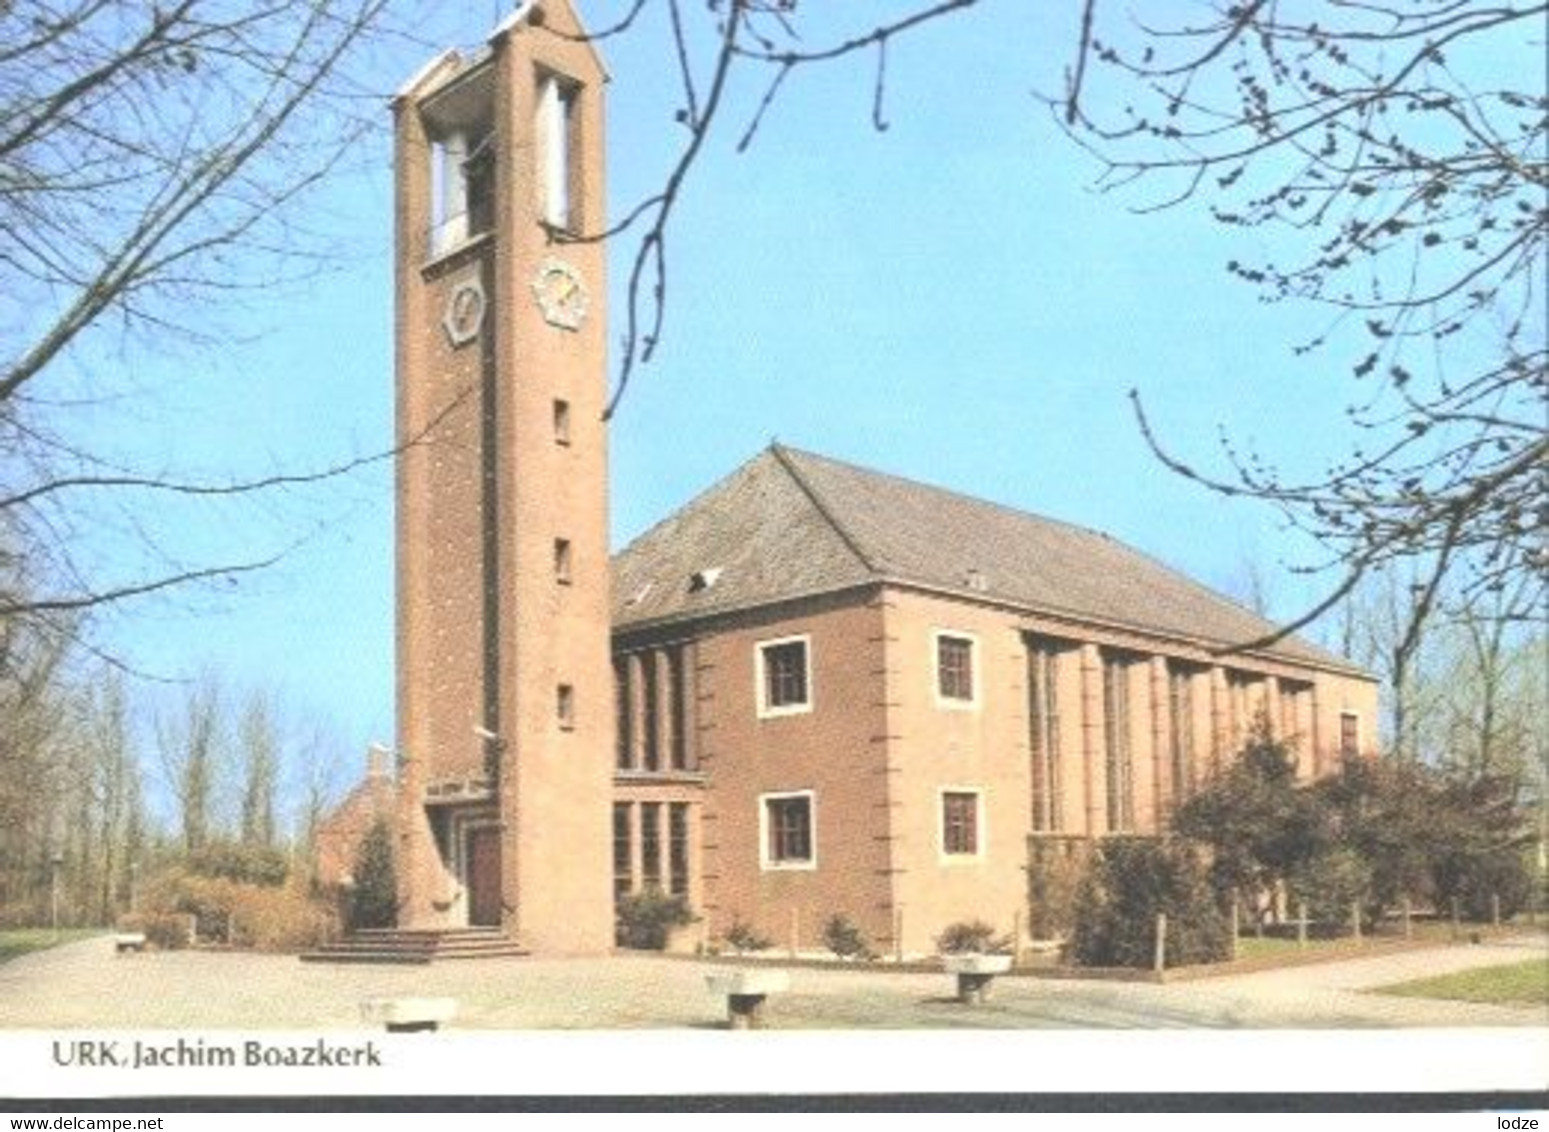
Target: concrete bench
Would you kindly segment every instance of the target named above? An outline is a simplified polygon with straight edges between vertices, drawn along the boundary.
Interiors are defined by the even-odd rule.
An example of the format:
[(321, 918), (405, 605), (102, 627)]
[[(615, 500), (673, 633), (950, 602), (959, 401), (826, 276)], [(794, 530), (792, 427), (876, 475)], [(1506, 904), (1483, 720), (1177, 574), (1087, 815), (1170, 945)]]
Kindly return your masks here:
[(1006, 955), (968, 953), (943, 955), (942, 960), (943, 969), (956, 976), (957, 997), (960, 1002), (967, 1004), (982, 1004), (988, 1000), (995, 976), (1008, 972), (1012, 964), (1012, 956)]
[(384, 1026), (389, 1033), (427, 1032), (436, 1030), (456, 1016), (457, 1000), (452, 998), (420, 997), (377, 997), (364, 1000), (360, 1007), (363, 1020), (369, 1024)]
[(115, 933), (114, 938), (115, 954), (122, 954), (129, 952), (141, 952), (146, 948), (147, 938), (144, 932), (125, 932)]
[(706, 980), (711, 993), (725, 997), (728, 1005), (728, 1027), (732, 1029), (757, 1029), (763, 1026), (765, 1005), (768, 995), (788, 990), (790, 978), (785, 971), (747, 969), (707, 972)]

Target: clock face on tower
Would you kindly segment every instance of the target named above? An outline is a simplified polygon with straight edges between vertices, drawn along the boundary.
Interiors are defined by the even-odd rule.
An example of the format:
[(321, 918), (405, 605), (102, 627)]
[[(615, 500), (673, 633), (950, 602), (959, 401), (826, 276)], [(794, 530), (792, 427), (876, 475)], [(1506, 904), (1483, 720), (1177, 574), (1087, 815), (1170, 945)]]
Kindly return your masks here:
[(462, 281), (453, 287), (448, 297), (442, 320), (444, 328), (453, 347), (462, 346), (476, 338), (481, 329), (486, 307), (485, 294), (481, 283), (476, 276)]
[(579, 329), (586, 315), (588, 303), (588, 293), (578, 270), (568, 262), (549, 256), (539, 267), (532, 282), (534, 296), (545, 321), (554, 326), (570, 330)]

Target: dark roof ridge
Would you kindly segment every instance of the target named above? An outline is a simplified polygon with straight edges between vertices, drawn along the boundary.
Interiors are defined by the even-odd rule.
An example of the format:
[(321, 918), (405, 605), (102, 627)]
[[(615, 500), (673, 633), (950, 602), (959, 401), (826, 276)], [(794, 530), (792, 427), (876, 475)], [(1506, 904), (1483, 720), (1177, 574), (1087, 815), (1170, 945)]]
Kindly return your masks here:
[(817, 491), (802, 474), (791, 457), (792, 453), (808, 456), (812, 454), (789, 449), (777, 442), (771, 442), (769, 449), (771, 454), (802, 491), (825, 521), (866, 570), (873, 575), (881, 575), (879, 569), (853, 536), (837, 519)]

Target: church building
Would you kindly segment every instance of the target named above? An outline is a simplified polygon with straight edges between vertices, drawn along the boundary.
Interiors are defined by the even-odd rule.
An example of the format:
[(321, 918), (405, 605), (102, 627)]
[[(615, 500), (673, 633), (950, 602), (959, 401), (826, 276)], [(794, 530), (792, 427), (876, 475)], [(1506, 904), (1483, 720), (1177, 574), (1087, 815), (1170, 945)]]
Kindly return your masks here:
[(654, 887), (685, 894), (714, 940), (739, 921), (785, 948), (821, 951), (824, 922), (843, 914), (884, 954), (926, 954), (949, 923), (980, 918), (1006, 932), (1029, 921), (1029, 865), (1040, 844), (1162, 831), (1175, 804), (1238, 751), (1256, 723), (1293, 744), (1303, 778), (1319, 775), (1372, 744), (1376, 682), (1348, 662), (1293, 637), (1259, 651), (1228, 651), (1273, 631), (1269, 623), (1142, 553), (1094, 532), (776, 444), (637, 539), (613, 559), (613, 658), (618, 717), (613, 818), (615, 892)]
[(954, 920), (1027, 923), (1029, 858), (1040, 839), (1157, 833), (1178, 800), (1232, 754), (1258, 718), (1294, 744), (1307, 777), (1372, 742), (1376, 683), (1346, 661), (1293, 638), (1259, 651), (1228, 651), (1269, 631), (1267, 623), (1158, 562), (1103, 535), (776, 444), (609, 559), (605, 244), (584, 238), (604, 229), (604, 68), (567, 0), (522, 3), (476, 52), (435, 57), (396, 95), (397, 769), (377, 768), (369, 791), (346, 808), (357, 827), (388, 798), (396, 837), (400, 928), (422, 933), (482, 930), (537, 953), (598, 953), (613, 946), (615, 898), (648, 888), (684, 896), (699, 916), (698, 938), (713, 941), (739, 922), (795, 950), (820, 950), (823, 922), (843, 914), (884, 954), (920, 954)]

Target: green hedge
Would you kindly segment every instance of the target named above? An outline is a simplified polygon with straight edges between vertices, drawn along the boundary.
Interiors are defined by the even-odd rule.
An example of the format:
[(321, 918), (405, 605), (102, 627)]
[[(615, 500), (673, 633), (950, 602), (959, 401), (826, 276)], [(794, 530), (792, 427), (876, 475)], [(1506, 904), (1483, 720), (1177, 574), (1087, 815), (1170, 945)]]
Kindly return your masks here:
[(1154, 961), (1157, 914), (1167, 915), (1166, 963), (1167, 967), (1221, 961), (1230, 955), (1229, 927), (1195, 852), (1186, 843), (1134, 837), (1104, 839), (1095, 850), (1078, 905), (1071, 942), (1074, 961), (1081, 966), (1150, 968)]

